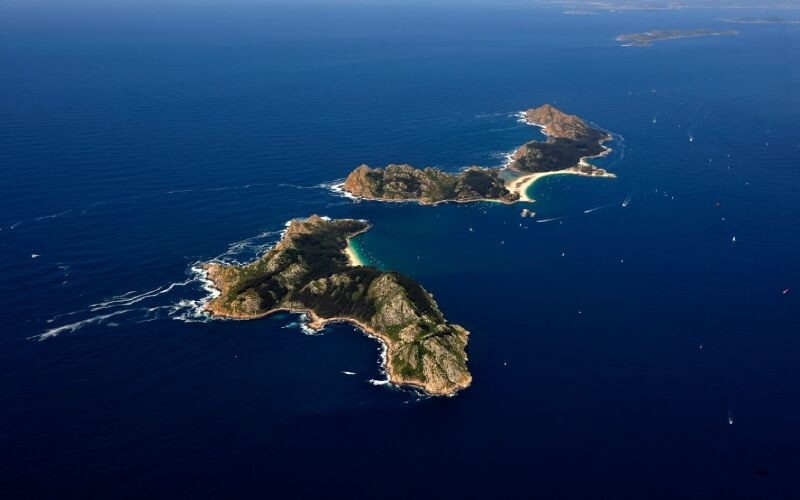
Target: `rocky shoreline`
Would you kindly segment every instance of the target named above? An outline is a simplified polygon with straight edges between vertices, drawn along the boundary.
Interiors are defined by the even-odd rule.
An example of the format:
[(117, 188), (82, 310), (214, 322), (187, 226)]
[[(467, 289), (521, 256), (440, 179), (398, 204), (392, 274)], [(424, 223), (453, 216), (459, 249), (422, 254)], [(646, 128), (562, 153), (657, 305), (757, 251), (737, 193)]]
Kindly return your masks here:
[(451, 395), (469, 386), (472, 379), (466, 367), (467, 356), (464, 350), (470, 333), (461, 326), (447, 322), (430, 294), (418, 284), (398, 273), (381, 271), (371, 266), (351, 266), (345, 254), (348, 239), (367, 230), (369, 226), (366, 222), (347, 219), (333, 220), (313, 216), (292, 221), (280, 242), (255, 262), (240, 266), (211, 262), (201, 265), (207, 279), (219, 293), (203, 308), (210, 316), (240, 320), (256, 319), (281, 311), (306, 314), (310, 320), (308, 327), (317, 329), (330, 322), (349, 322), (386, 345), (384, 368), (390, 383), (399, 386), (412, 386), (432, 395)]
[[(433, 205), (449, 202), (463, 203), (484, 201), (508, 204), (533, 201), (519, 188), (529, 179), (535, 180), (546, 175), (569, 173), (597, 177), (616, 177), (602, 169), (589, 164), (585, 160), (605, 155), (612, 151), (602, 144), (611, 139), (611, 135), (590, 126), (578, 117), (564, 113), (549, 104), (520, 113), (527, 124), (540, 126), (547, 138), (545, 142), (531, 141), (516, 149), (503, 169), (493, 168), (470, 167), (459, 173), (450, 174), (431, 167), (420, 169), (405, 164), (374, 168), (362, 165), (353, 170), (339, 187), (348, 196), (359, 199), (389, 202), (415, 202), (425, 205)], [(514, 179), (504, 180), (499, 174), (504, 168), (519, 175)]]

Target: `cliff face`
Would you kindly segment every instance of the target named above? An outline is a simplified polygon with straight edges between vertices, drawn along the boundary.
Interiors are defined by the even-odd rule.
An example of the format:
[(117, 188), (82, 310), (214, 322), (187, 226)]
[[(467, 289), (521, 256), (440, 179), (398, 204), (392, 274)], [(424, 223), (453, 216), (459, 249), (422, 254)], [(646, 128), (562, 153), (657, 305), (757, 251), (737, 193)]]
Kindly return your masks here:
[(445, 201), (472, 201), (488, 199), (510, 202), (516, 201), (518, 197), (506, 190), (504, 182), (499, 176), (499, 169), (485, 169), (473, 167), (457, 174), (449, 174), (434, 168), (417, 169), (409, 165), (397, 165), (391, 164), (384, 168), (371, 168), (365, 165), (361, 165), (349, 174), (342, 189), (356, 196), (371, 199), (394, 200), (415, 200), (425, 203), (435, 203)]
[(353, 322), (370, 334), (381, 338), (387, 345), (387, 373), (392, 383), (417, 386), (429, 394), (448, 395), (471, 384), (471, 377), (467, 369), (465, 349), (469, 333), (463, 328), (447, 322), (430, 294), (417, 283), (398, 273), (381, 271), (373, 267), (350, 267), (344, 253), (348, 238), (369, 228), (365, 222), (353, 220), (328, 220), (312, 215), (309, 219), (292, 221), (284, 237), (275, 247), (253, 263), (243, 266), (231, 266), (218, 263), (207, 263), (204, 267), (220, 294), (205, 307), (213, 315), (241, 319), (261, 317), (276, 310), (308, 311), (314, 320), (311, 326), (319, 326), (330, 320), (341, 320)]
[(544, 105), (538, 108), (530, 109), (525, 112), (525, 119), (530, 123), (544, 126), (544, 133), (549, 137), (545, 142), (531, 141), (518, 148), (509, 164), (510, 169), (522, 172), (543, 172), (561, 170), (578, 166), (581, 158), (595, 156), (603, 152), (602, 142), (608, 139), (607, 134), (591, 127), (582, 120), (576, 116), (567, 114), (549, 105)]
[(546, 104), (537, 108), (530, 109), (525, 112), (525, 117), (528, 122), (543, 126), (546, 136), (553, 138), (570, 139), (583, 142), (598, 141), (602, 139), (606, 134), (592, 128), (577, 116), (567, 114), (550, 105)]

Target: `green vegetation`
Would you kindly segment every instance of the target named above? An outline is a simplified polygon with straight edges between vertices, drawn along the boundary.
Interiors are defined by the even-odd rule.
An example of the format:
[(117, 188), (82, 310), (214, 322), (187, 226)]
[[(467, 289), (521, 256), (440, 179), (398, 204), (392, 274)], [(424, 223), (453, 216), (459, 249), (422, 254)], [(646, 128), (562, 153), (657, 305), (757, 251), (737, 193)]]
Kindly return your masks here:
[[(498, 168), (471, 167), (457, 174), (449, 174), (430, 167), (418, 169), (406, 164), (398, 165), (392, 164), (382, 168), (371, 168), (366, 165), (361, 165), (349, 174), (343, 186), (344, 190), (361, 198), (381, 200), (414, 200), (424, 203), (437, 203), (447, 201), (467, 201), (494, 200), (510, 203), (519, 200), (519, 194), (508, 190)], [(608, 139), (607, 134), (590, 126), (578, 117), (564, 113), (550, 105), (545, 105), (525, 111), (525, 118), (529, 123), (543, 126), (548, 137), (546, 141), (530, 141), (517, 149), (508, 165), (509, 169), (525, 174), (555, 171), (579, 167), (582, 158), (598, 155), (604, 151), (602, 142)]]
[(574, 167), (579, 164), (581, 158), (599, 154), (604, 150), (597, 141), (589, 141), (561, 138), (555, 138), (542, 142), (532, 141), (520, 147), (515, 154), (512, 165), (513, 169), (523, 172), (530, 173), (554, 171)]
[(255, 262), (244, 266), (233, 266), (211, 263), (205, 265), (209, 278), (222, 293), (206, 307), (212, 314), (242, 319), (258, 317), (277, 309), (309, 311), (319, 319), (351, 320), (387, 342), (388, 370), (392, 382), (417, 386), (432, 394), (450, 394), (469, 385), (471, 378), (466, 367), (465, 349), (468, 332), (461, 327), (447, 322), (429, 293), (416, 282), (398, 273), (382, 271), (373, 267), (351, 267), (344, 253), (348, 238), (368, 229), (364, 221), (348, 220), (331, 221), (312, 215), (306, 220), (293, 220), (283, 239), (271, 250)]
[(364, 198), (390, 200), (417, 200), (424, 203), (436, 203), (446, 201), (474, 201), (488, 199), (510, 202), (515, 201), (519, 197), (506, 190), (497, 168), (485, 169), (477, 167), (471, 167), (457, 174), (450, 174), (431, 167), (420, 169), (407, 165), (389, 165), (384, 168), (372, 168), (362, 165), (350, 173), (344, 184), (344, 189), (352, 194)]

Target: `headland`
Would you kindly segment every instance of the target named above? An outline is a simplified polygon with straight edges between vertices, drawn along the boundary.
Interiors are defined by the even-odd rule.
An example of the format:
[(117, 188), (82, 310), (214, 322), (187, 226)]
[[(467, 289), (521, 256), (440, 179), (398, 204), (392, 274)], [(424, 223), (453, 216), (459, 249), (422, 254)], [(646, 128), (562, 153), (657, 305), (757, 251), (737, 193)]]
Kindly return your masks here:
[(313, 215), (305, 219), (292, 220), (280, 242), (258, 259), (246, 265), (230, 265), (218, 262), (209, 262), (201, 266), (212, 285), (220, 293), (205, 306), (206, 312), (217, 317), (241, 320), (259, 318), (281, 310), (307, 314), (310, 319), (308, 326), (317, 329), (330, 322), (348, 322), (384, 343), (386, 350), (384, 367), (390, 383), (400, 386), (413, 386), (431, 395), (451, 395), (471, 384), (471, 377), (466, 365), (467, 357), (465, 351), (469, 333), (461, 326), (447, 322), (430, 293), (409, 278), (395, 272), (385, 272), (371, 266), (356, 265), (347, 251), (349, 239), (369, 229), (365, 221), (347, 219), (333, 220)]

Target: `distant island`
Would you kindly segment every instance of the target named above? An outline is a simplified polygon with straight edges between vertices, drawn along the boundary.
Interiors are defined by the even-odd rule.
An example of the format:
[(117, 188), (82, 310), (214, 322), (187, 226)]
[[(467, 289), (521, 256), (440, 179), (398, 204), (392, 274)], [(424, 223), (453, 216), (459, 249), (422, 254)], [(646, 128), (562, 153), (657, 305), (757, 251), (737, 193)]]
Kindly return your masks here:
[[(607, 12), (648, 11), (661, 11), (687, 9), (730, 8), (754, 8), (753, 0), (531, 0), (532, 3), (550, 5), (572, 9), (589, 9)], [(762, 9), (785, 9), (789, 7), (792, 0), (760, 0), (758, 7)]]
[(737, 24), (800, 24), (800, 19), (788, 19), (772, 16), (774, 17), (744, 17), (722, 18), (718, 21)]
[(485, 201), (512, 203), (519, 201), (533, 201), (525, 194), (531, 183), (546, 175), (569, 174), (604, 177), (615, 177), (606, 171), (587, 163), (584, 159), (603, 155), (611, 151), (602, 144), (612, 138), (608, 133), (593, 128), (576, 116), (567, 114), (549, 105), (527, 110), (520, 115), (527, 124), (539, 126), (547, 137), (546, 141), (531, 141), (519, 147), (510, 157), (508, 164), (502, 168), (485, 168), (472, 166), (459, 173), (447, 173), (433, 167), (417, 168), (405, 164), (374, 168), (364, 165), (359, 166), (348, 175), (340, 189), (357, 198), (386, 201), (415, 201), (426, 204)]
[(623, 43), (623, 46), (650, 46), (656, 41), (672, 39), (712, 36), (721, 36), (736, 35), (740, 33), (736, 30), (716, 31), (705, 29), (698, 29), (696, 30), (660, 30), (649, 32), (619, 35), (616, 40)]
[(467, 369), (465, 349), (469, 332), (460, 326), (447, 322), (430, 294), (413, 280), (394, 272), (385, 272), (370, 266), (363, 266), (349, 246), (349, 239), (367, 230), (369, 226), (365, 221), (347, 219), (333, 220), (313, 215), (305, 219), (292, 220), (279, 243), (254, 262), (242, 266), (210, 261), (202, 266), (207, 278), (218, 292), (204, 309), (213, 316), (242, 320), (262, 317), (278, 311), (300, 312), (309, 315), (309, 327), (317, 329), (330, 322), (348, 322), (385, 344), (384, 366), (390, 382), (397, 385), (413, 386), (431, 395), (451, 395), (471, 384), (471, 376)]

